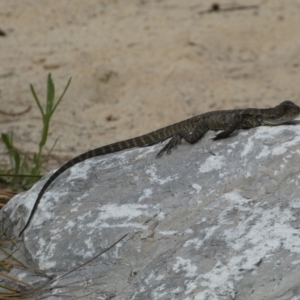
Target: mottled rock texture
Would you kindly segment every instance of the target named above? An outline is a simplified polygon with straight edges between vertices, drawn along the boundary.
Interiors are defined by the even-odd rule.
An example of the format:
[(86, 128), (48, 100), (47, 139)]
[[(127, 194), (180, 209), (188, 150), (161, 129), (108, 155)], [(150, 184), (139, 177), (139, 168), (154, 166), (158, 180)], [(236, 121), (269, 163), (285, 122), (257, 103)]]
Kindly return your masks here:
[[(132, 150), (89, 160), (74, 167), (60, 176), (45, 194), (30, 226), (22, 238), (16, 242), (16, 256), (26, 264), (39, 269), (52, 276), (60, 276), (89, 260), (127, 234), (118, 244), (99, 257), (65, 277), (51, 283), (46, 277), (25, 269), (12, 269), (11, 274), (38, 287), (48, 282), (42, 291), (35, 294), (33, 298), (59, 299), (64, 296), (50, 296), (63, 292), (73, 298), (85, 295), (83, 299), (185, 299), (189, 300), (224, 299), (299, 299), (300, 295), (300, 125), (296, 119), (292, 124), (273, 127), (264, 127), (238, 132), (227, 139), (215, 142), (210, 139), (216, 134), (210, 131), (201, 141), (194, 145), (183, 143), (170, 155), (154, 159), (162, 145)], [(17, 236), (28, 217), (38, 192), (49, 176), (48, 174), (29, 191), (15, 197), (1, 212), (1, 219), (7, 219), (3, 226), (8, 226), (8, 233)], [(46, 290), (51, 286), (61, 286), (57, 289)], [(69, 282), (78, 282), (70, 286)]]

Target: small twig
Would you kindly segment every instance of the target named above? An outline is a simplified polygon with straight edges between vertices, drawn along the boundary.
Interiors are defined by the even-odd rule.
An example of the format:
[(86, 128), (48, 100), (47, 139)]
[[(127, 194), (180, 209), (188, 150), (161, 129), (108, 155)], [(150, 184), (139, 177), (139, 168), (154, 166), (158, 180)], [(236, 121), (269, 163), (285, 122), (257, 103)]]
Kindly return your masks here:
[(213, 13), (218, 12), (229, 11), (242, 10), (251, 9), (255, 9), (259, 8), (259, 5), (234, 5), (226, 7), (220, 7), (222, 6), (218, 3), (213, 3), (211, 6), (211, 8), (207, 10), (200, 11), (199, 14)]
[(21, 112), (17, 113), (9, 113), (2, 110), (0, 110), (0, 113), (4, 115), (11, 116), (19, 116), (24, 114), (30, 111), (31, 110), (31, 106), (28, 107), (28, 108)]
[(54, 279), (51, 283), (59, 280), (82, 267), (90, 263), (90, 262), (94, 260), (103, 254), (111, 249), (126, 237), (129, 234), (126, 234), (120, 238), (110, 246), (107, 248), (103, 250), (98, 254), (89, 260), (82, 264), (78, 266), (64, 274), (59, 277)]

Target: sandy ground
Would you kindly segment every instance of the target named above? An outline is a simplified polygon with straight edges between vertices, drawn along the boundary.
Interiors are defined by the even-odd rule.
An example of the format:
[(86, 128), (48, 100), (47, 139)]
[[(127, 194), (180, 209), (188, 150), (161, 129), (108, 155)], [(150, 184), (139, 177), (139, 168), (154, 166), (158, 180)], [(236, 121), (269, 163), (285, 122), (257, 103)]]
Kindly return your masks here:
[[(0, 110), (10, 113), (20, 112), (31, 106), (31, 111), (19, 116), (8, 116), (0, 113), (1, 133), (14, 130), (16, 146), (28, 153), (36, 151), (41, 129), (41, 117), (29, 90), (29, 83), (33, 84), (44, 102), (47, 74), (51, 72), (59, 95), (69, 77), (73, 78), (70, 88), (52, 120), (47, 150), (58, 136), (59, 141), (46, 170), (58, 167), (67, 160), (83, 152), (109, 143), (139, 135), (210, 110), (251, 107), (270, 107), (288, 99), (300, 104), (300, 0), (281, 1), (277, 0), (261, 1), (257, 0), (219, 1), (221, 10), (213, 13), (200, 13), (211, 8), (213, 2), (206, 0), (90, 0), (86, 1), (76, 0), (0, 0), (0, 28), (3, 32), (0, 38)], [(6, 159), (5, 149), (0, 142), (0, 162)], [(230, 10), (237, 5), (257, 5), (253, 8)]]

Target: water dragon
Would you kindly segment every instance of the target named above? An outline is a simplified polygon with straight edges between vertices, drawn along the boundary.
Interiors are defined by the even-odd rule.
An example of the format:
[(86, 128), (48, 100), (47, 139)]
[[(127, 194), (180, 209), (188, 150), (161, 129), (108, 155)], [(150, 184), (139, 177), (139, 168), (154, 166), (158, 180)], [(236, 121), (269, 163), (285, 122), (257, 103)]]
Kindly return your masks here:
[(73, 166), (88, 159), (95, 157), (113, 153), (127, 149), (138, 147), (143, 147), (153, 145), (164, 141), (170, 138), (168, 142), (158, 153), (156, 157), (159, 158), (165, 153), (169, 154), (180, 144), (182, 139), (191, 144), (196, 142), (209, 130), (218, 131), (223, 130), (212, 139), (217, 140), (227, 138), (236, 130), (253, 128), (264, 125), (271, 126), (282, 124), (292, 120), (300, 114), (300, 107), (295, 104), (291, 101), (285, 101), (280, 104), (272, 108), (259, 109), (253, 108), (226, 110), (220, 110), (204, 113), (157, 130), (144, 135), (118, 142), (88, 151), (74, 158), (66, 163), (50, 176), (40, 191), (35, 202), (29, 217), (19, 236), (20, 237), (29, 225), (39, 204), (42, 197), (48, 188), (57, 178), (61, 174)]

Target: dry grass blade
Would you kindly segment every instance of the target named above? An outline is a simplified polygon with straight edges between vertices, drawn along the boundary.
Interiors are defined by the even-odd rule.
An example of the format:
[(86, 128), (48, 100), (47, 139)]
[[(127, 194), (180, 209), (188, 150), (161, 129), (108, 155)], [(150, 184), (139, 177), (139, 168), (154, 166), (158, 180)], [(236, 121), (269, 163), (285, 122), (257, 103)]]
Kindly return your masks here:
[(21, 280), (19, 280), (2, 272), (0, 272), (0, 276), (2, 276), (16, 282), (21, 284), (24, 285), (29, 286), (31, 285)]
[(17, 192), (16, 192), (5, 190), (0, 190), (0, 195), (10, 197), (10, 198), (15, 196), (15, 195), (19, 193)]
[[(62, 291), (55, 294), (50, 295), (59, 297), (64, 295), (68, 297), (70, 293), (84, 289), (87, 285), (75, 287), (71, 285), (78, 284), (84, 282), (89, 283), (87, 282), (93, 279), (103, 277), (103, 275), (97, 276), (92, 278), (88, 278), (84, 280), (74, 281), (67, 284), (58, 284), (54, 286), (50, 287), (48, 286), (57, 282), (63, 278), (81, 268), (97, 258), (111, 249), (126, 237), (129, 234), (125, 234), (110, 246), (102, 251), (98, 254), (86, 262), (82, 264), (68, 272), (52, 280), (43, 287), (37, 289), (33, 289), (28, 291), (21, 292), (7, 286), (0, 286), (1, 287), (12, 292), (11, 294), (0, 293), (0, 300), (9, 300), (32, 299), (38, 299), (40, 300), (48, 298), (53, 290), (70, 288), (66, 291)], [(0, 275), (20, 284), (28, 286), (30, 284), (27, 283), (0, 272)], [(89, 293), (72, 299), (83, 299), (91, 294)], [(19, 265), (13, 262), (13, 264), (19, 267), (28, 267), (24, 265)], [(7, 260), (5, 263), (9, 263)], [(34, 268), (28, 268), (34, 270)], [(42, 270), (36, 270), (40, 272)]]
[(112, 248), (127, 236), (129, 234), (126, 234), (119, 239), (113, 244), (109, 247), (105, 249), (101, 252), (86, 262), (82, 264), (68, 272), (61, 276), (53, 280), (53, 282), (63, 278), (64, 277), (68, 275), (82, 267), (86, 265), (100, 256), (108, 251)]
[(7, 204), (8, 201), (17, 194), (19, 193), (11, 191), (5, 190), (0, 190), (0, 207), (2, 207), (6, 204)]

